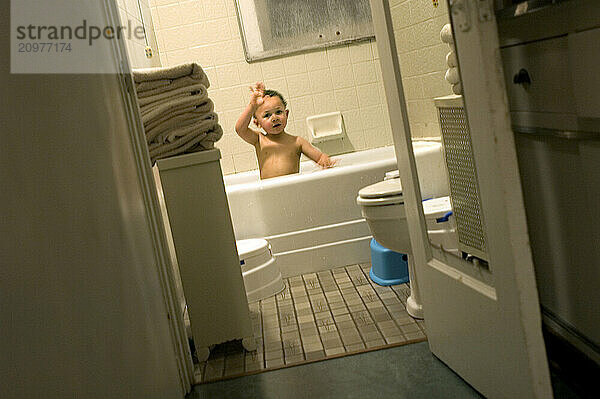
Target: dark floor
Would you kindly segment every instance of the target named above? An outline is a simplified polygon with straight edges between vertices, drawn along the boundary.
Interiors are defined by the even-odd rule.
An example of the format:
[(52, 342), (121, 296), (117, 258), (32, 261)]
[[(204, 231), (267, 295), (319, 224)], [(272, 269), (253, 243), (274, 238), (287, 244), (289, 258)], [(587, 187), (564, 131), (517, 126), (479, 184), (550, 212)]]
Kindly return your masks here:
[[(266, 372), (258, 374), (195, 386), (186, 399), (213, 398), (284, 398), (288, 399), (301, 398), (406, 398), (414, 399), (423, 398), (479, 398), (483, 397), (440, 361), (432, 355), (426, 342), (422, 342), (393, 348), (370, 352)], [(553, 387), (556, 399), (580, 399), (565, 382), (553, 375)]]

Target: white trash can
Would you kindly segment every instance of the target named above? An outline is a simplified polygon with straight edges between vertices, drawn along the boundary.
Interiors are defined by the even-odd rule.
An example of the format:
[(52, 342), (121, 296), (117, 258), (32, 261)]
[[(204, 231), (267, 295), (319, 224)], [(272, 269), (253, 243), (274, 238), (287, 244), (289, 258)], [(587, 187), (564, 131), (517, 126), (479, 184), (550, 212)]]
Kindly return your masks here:
[(258, 301), (274, 295), (284, 290), (285, 286), (279, 269), (273, 256), (270, 245), (266, 239), (247, 239), (245, 240), (237, 240), (236, 243), (246, 292), (249, 303)]

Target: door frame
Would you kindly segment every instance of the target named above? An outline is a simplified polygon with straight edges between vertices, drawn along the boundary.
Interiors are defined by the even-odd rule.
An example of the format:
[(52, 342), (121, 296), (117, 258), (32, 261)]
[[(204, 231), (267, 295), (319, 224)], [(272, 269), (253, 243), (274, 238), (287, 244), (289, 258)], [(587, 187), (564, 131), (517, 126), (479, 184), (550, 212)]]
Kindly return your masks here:
[[(187, 337), (183, 315), (179, 310), (177, 287), (168, 243), (167, 234), (162, 219), (160, 204), (152, 170), (146, 139), (137, 101), (131, 66), (123, 37), (119, 36), (112, 40), (114, 57), (119, 73), (117, 77), (119, 81), (121, 98), (126, 107), (127, 120), (129, 127), (128, 132), (136, 165), (137, 175), (141, 186), (148, 226), (151, 232), (157, 268), (153, 271), (157, 273), (161, 287), (161, 293), (168, 312), (165, 316), (168, 320), (173, 352), (176, 359), (181, 389), (186, 393), (190, 392), (195, 382), (193, 360)], [(116, 0), (104, 0), (105, 13), (110, 26), (118, 26), (120, 19)]]

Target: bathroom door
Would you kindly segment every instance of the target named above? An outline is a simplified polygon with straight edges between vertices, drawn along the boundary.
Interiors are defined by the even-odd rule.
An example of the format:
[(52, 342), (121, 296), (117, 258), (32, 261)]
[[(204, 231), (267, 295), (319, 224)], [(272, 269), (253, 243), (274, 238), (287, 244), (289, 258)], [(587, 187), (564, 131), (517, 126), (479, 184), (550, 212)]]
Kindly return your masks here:
[[(464, 92), (467, 123), (470, 134), (475, 173), (473, 178), (478, 186), (482, 232), (486, 240), (485, 254), (479, 256), (481, 260), (469, 261), (434, 248), (429, 244), (412, 148), (411, 138), (388, 0), (371, 0), (373, 18), (402, 184), (418, 283), (422, 296), (424, 315), (430, 349), (434, 354), (486, 397), (543, 398), (553, 397), (541, 328), (541, 317), (514, 143), (499, 53), (496, 23), (491, 0), (448, 0), (452, 22)], [(431, 2), (411, 2), (409, 7), (431, 7)]]

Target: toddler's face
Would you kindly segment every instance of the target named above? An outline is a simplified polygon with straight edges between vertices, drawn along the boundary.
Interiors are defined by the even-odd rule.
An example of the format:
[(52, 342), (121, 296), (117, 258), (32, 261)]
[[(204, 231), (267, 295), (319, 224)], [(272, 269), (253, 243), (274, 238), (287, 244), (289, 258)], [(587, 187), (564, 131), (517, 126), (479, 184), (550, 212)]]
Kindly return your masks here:
[(255, 123), (262, 128), (269, 134), (279, 134), (283, 132), (287, 124), (287, 120), (289, 112), (285, 107), (279, 97), (275, 97), (265, 96), (263, 104), (257, 108), (255, 115)]

